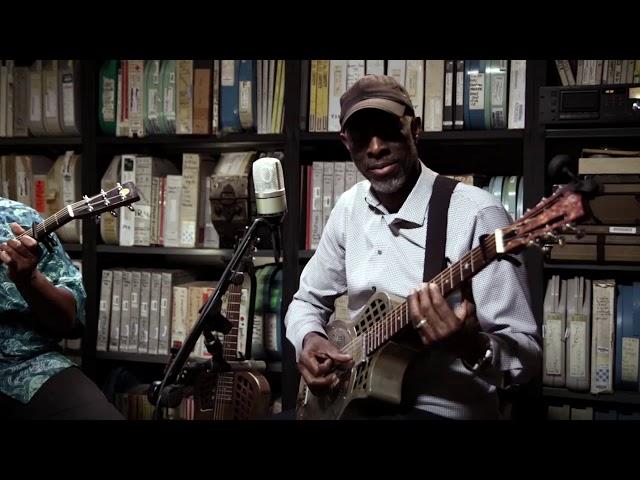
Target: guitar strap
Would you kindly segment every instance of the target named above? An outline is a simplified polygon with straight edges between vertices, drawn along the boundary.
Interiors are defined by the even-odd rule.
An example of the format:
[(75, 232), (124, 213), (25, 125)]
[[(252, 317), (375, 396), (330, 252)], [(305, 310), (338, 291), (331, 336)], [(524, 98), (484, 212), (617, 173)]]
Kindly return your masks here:
[(451, 195), (456, 186), (459, 182), (439, 174), (435, 180), (429, 205), (427, 225), (427, 232), (425, 248), (425, 257), (423, 278), (423, 282), (427, 282), (432, 279), (446, 267), (445, 251), (447, 235), (448, 213)]

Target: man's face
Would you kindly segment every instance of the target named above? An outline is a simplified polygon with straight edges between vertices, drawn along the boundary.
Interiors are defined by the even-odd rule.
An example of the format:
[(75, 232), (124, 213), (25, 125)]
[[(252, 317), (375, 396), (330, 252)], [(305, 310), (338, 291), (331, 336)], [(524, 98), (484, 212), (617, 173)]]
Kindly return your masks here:
[(406, 182), (407, 176), (414, 172), (418, 161), (418, 154), (414, 139), (417, 134), (419, 122), (408, 116), (399, 117), (378, 109), (364, 109), (353, 114), (347, 123), (345, 132), (340, 136), (349, 151), (356, 166), (369, 181), (376, 192), (387, 194), (396, 193)]

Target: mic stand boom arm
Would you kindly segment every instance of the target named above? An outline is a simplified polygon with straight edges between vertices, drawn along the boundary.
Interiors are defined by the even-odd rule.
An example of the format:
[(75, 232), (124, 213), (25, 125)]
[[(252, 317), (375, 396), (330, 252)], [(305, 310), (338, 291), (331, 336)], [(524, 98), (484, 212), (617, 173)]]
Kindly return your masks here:
[(207, 343), (211, 343), (214, 337), (212, 331), (218, 331), (224, 334), (228, 333), (231, 327), (228, 321), (221, 314), (222, 297), (226, 291), (232, 279), (233, 274), (243, 259), (248, 248), (252, 243), (252, 238), (262, 223), (272, 227), (272, 223), (264, 217), (256, 217), (245, 233), (218, 283), (214, 293), (199, 310), (199, 318), (166, 371), (165, 375), (158, 389), (149, 393), (149, 400), (156, 406), (154, 415), (155, 419), (159, 410), (158, 406), (162, 405), (162, 393), (166, 386), (174, 384), (178, 380), (183, 369), (201, 334), (205, 333)]

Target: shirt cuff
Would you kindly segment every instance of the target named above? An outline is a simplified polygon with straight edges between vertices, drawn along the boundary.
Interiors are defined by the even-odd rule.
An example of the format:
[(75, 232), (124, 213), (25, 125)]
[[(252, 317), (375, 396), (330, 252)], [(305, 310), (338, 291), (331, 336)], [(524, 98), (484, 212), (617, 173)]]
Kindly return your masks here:
[(296, 364), (299, 360), (299, 357), (302, 351), (302, 347), (303, 341), (306, 335), (312, 332), (316, 332), (326, 337), (326, 333), (323, 327), (321, 322), (306, 322), (298, 327), (289, 337), (289, 339), (295, 348), (296, 356)]
[(488, 340), (492, 354), (491, 363), (484, 366), (475, 371), (471, 370), (472, 365), (463, 362), (464, 366), (486, 382), (498, 388), (506, 388), (509, 386), (507, 380), (510, 376), (504, 374), (514, 367), (514, 361), (518, 364), (520, 369), (522, 367), (519, 361), (513, 358), (505, 358), (507, 354), (503, 340), (499, 336), (480, 331), (478, 334), (484, 337)]

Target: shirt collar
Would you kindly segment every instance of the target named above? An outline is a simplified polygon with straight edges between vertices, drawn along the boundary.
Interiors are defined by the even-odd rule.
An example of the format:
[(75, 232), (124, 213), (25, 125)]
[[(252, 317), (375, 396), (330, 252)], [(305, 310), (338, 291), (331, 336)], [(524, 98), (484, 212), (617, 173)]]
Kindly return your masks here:
[[(426, 166), (420, 161), (421, 172), (418, 179), (412, 190), (400, 209), (394, 217), (393, 221), (403, 221), (419, 225), (423, 225), (426, 217), (427, 207), (429, 203), (432, 192), (433, 186), (437, 174)], [(390, 214), (377, 198), (369, 185), (364, 199), (370, 206), (386, 215)]]

